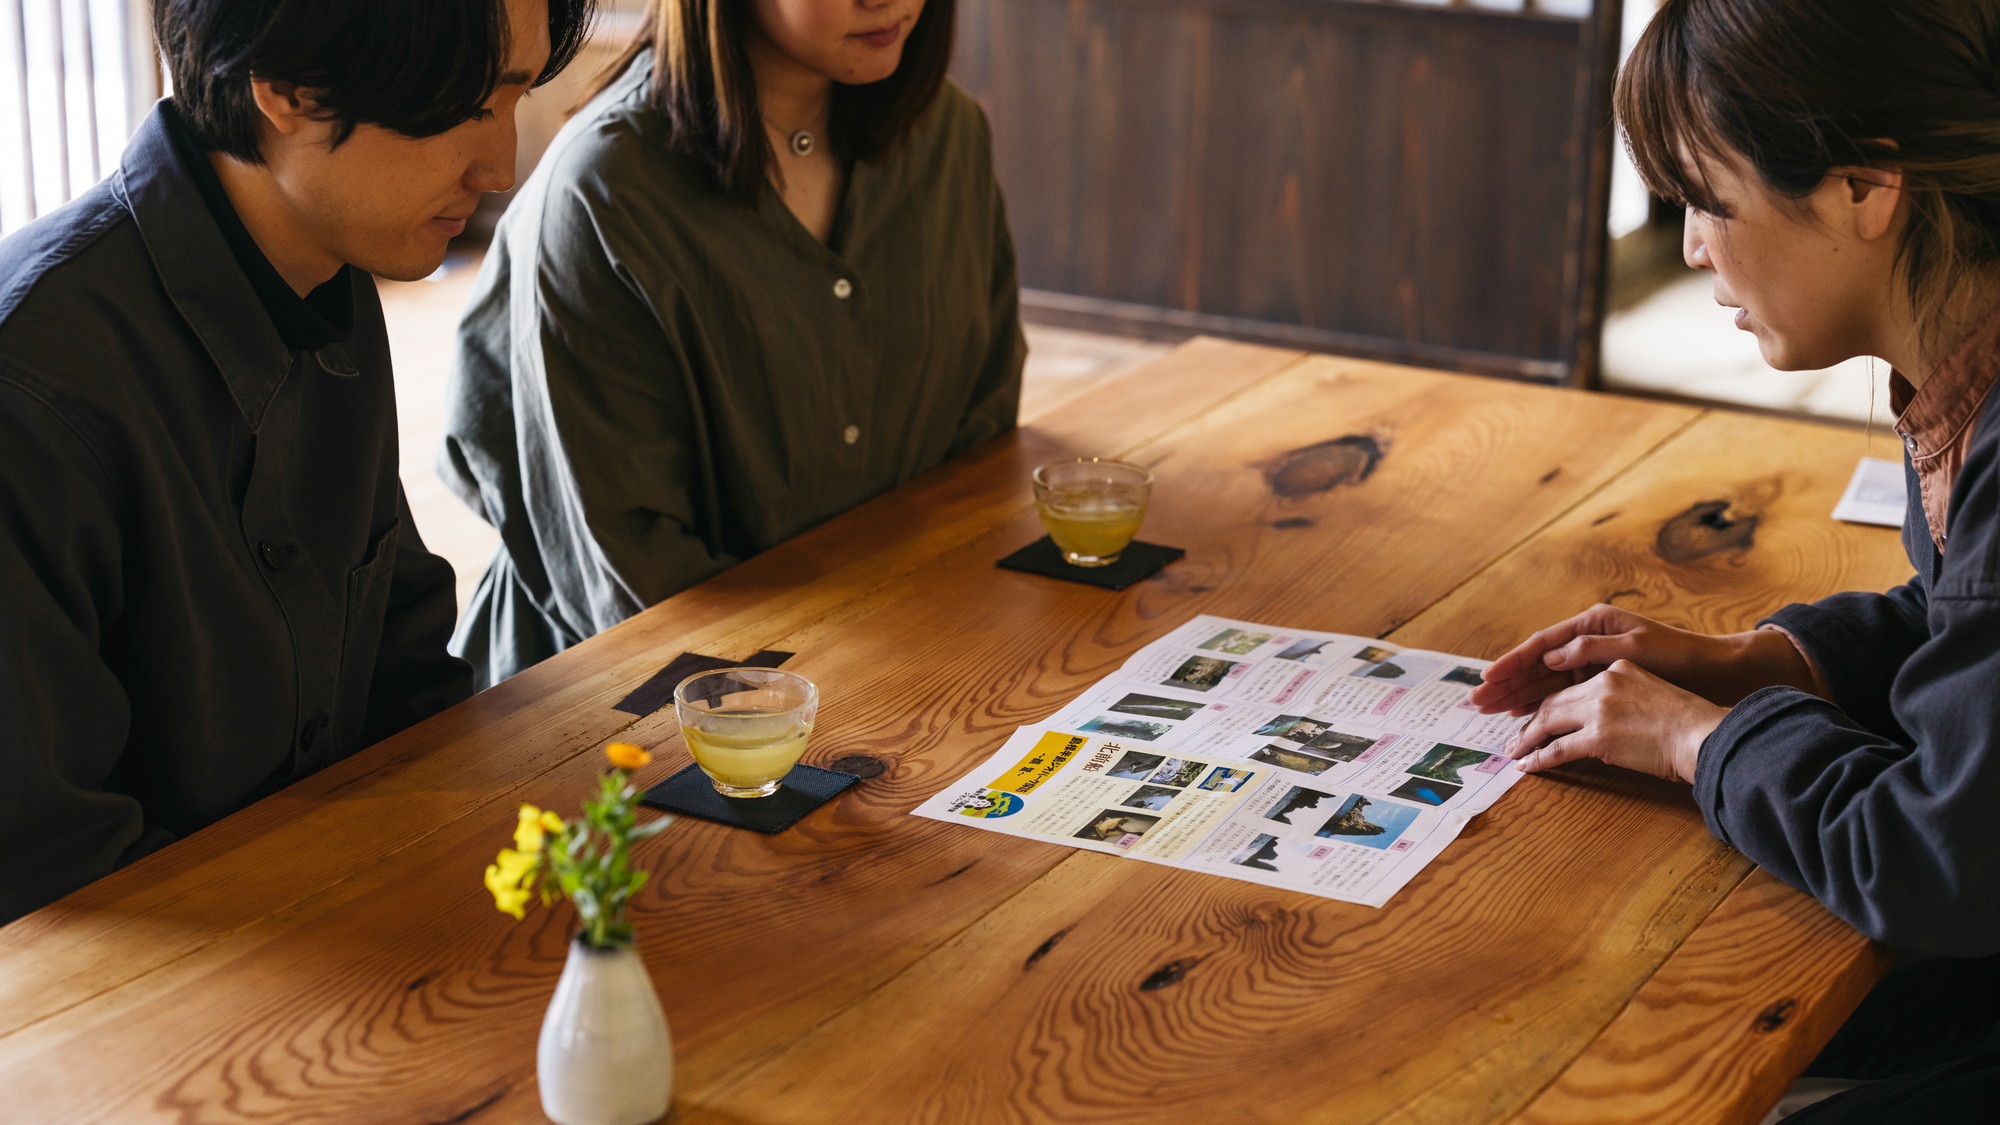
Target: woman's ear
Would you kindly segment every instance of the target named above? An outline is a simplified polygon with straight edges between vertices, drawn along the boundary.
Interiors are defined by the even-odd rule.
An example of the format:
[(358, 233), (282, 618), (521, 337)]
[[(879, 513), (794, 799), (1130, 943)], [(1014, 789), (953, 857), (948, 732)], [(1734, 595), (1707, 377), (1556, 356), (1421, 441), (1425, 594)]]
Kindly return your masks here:
[(1866, 242), (1883, 238), (1894, 229), (1898, 211), (1903, 200), (1904, 174), (1898, 169), (1856, 166), (1831, 168), (1827, 179), (1839, 185), (1838, 203), (1855, 235)]
[(293, 137), (324, 120), (315, 94), (319, 91), (302, 88), (293, 83), (267, 80), (253, 76), (250, 84), (254, 101), (265, 124), (281, 136)]

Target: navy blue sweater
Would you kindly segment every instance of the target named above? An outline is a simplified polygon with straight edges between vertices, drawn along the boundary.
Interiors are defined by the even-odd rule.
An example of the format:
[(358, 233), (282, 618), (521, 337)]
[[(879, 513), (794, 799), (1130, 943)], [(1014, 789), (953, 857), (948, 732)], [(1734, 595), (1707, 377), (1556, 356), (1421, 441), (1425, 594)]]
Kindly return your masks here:
[(1908, 504), (1902, 543), (1918, 573), (1888, 593), (1843, 593), (1812, 604), (1787, 606), (1766, 620), (1790, 631), (1820, 666), (1834, 702), (1791, 688), (1764, 688), (1739, 703), (1701, 747), (1694, 791), (1711, 831), (1869, 936), (1908, 953), (1969, 958), (2000, 953), (2000, 434), (1995, 395), (1988, 397), (1951, 497), (1944, 554), (1937, 551), (1907, 459)]

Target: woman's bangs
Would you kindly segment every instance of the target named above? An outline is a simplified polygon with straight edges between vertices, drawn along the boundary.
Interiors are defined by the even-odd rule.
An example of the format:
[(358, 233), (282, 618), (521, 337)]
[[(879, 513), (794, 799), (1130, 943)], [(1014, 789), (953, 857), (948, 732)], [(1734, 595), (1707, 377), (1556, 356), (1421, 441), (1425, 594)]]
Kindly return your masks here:
[(1618, 76), (1614, 103), (1630, 156), (1649, 190), (1673, 204), (1724, 217), (1728, 208), (1715, 195), (1702, 169), (1712, 161), (1727, 163), (1727, 147), (1719, 136), (1715, 121), (1696, 94), (1691, 60), (1679, 21), (1670, 19), (1671, 8), (1650, 24)]

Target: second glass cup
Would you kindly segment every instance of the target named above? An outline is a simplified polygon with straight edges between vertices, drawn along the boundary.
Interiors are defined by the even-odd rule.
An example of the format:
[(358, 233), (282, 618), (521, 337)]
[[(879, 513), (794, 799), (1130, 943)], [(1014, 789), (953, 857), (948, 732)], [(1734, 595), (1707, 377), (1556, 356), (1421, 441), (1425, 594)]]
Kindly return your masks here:
[(676, 713), (686, 742), (696, 762), (722, 796), (752, 799), (772, 795), (803, 754), (816, 716), (819, 691), (809, 679), (783, 670), (745, 667), (714, 670), (689, 677), (678, 685), (674, 694)]
[(1144, 518), (1153, 477), (1145, 467), (1125, 462), (1088, 458), (1046, 464), (1034, 472), (1034, 494), (1042, 522), (1067, 564), (1083, 567), (1100, 567), (1114, 563), (1136, 534)]

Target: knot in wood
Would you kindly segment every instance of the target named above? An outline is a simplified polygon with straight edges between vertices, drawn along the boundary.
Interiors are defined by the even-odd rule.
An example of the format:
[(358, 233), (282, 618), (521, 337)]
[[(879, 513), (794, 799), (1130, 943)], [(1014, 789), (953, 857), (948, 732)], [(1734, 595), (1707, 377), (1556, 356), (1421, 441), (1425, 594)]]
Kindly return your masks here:
[(1289, 451), (1262, 466), (1268, 487), (1279, 497), (1295, 499), (1326, 491), (1344, 484), (1359, 484), (1371, 475), (1384, 455), (1386, 446), (1374, 436), (1351, 434)]
[(1035, 964), (1049, 953), (1069, 932), (1069, 928), (1065, 928), (1052, 935), (1039, 945), (1025, 960), (1022, 967), (1024, 972), (1032, 968)]
[(1788, 1023), (1797, 1010), (1796, 999), (1786, 998), (1771, 1005), (1762, 1011), (1753, 1022), (1753, 1031), (1760, 1034), (1767, 1034), (1777, 1031)]
[(1170, 961), (1143, 980), (1138, 987), (1141, 992), (1155, 991), (1179, 982), (1198, 962), (1199, 958)]
[(863, 755), (850, 755), (839, 758), (828, 764), (826, 768), (833, 771), (847, 774), (863, 779), (873, 778), (883, 773), (886, 767), (885, 763), (876, 758)]
[(1733, 502), (1726, 500), (1711, 500), (1696, 503), (1661, 526), (1656, 538), (1656, 552), (1666, 562), (1685, 565), (1727, 551), (1746, 550), (1754, 545), (1754, 536), (1760, 517), (1752, 514), (1732, 520), (1728, 514)]

